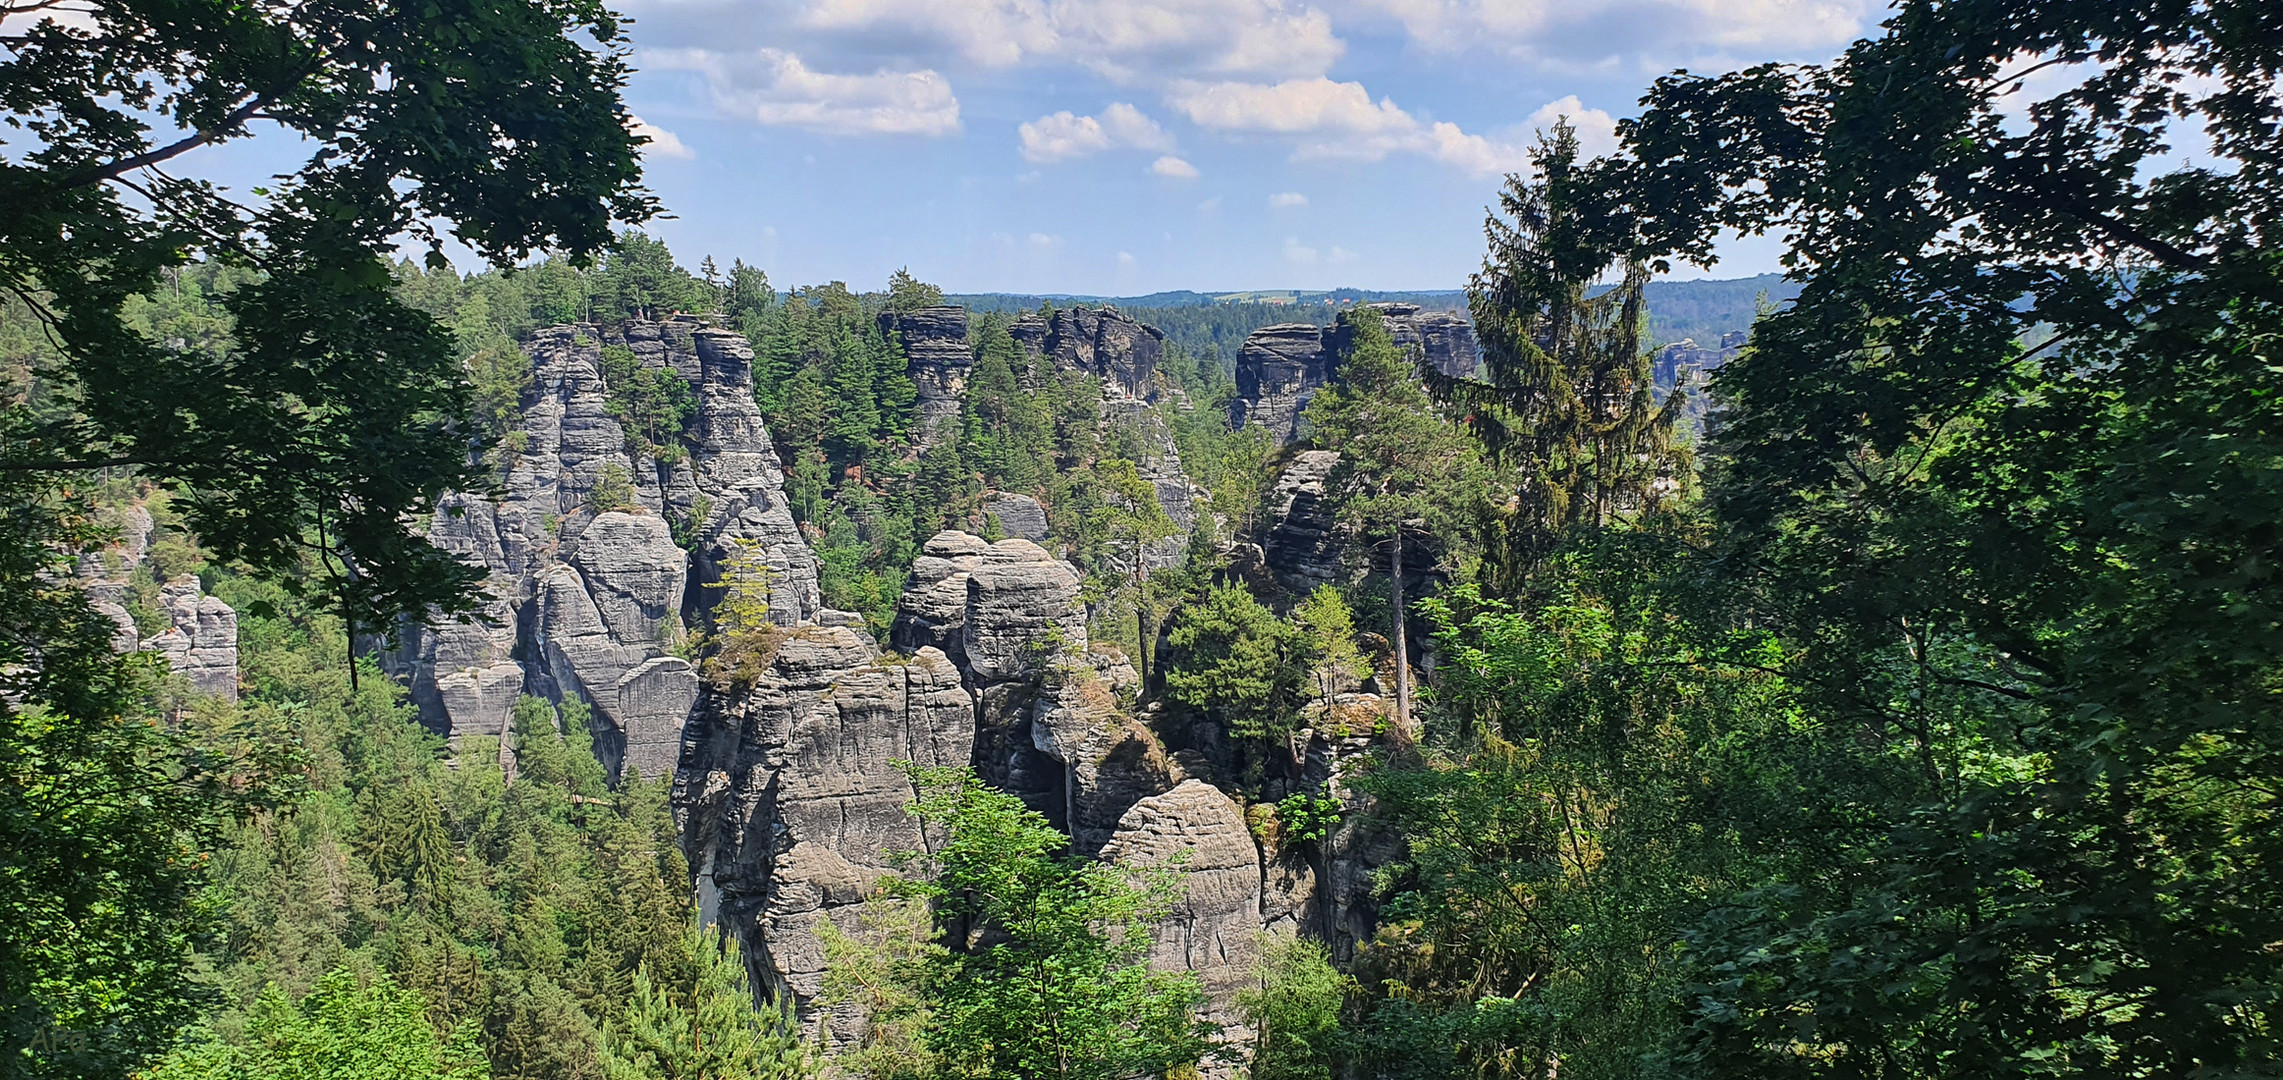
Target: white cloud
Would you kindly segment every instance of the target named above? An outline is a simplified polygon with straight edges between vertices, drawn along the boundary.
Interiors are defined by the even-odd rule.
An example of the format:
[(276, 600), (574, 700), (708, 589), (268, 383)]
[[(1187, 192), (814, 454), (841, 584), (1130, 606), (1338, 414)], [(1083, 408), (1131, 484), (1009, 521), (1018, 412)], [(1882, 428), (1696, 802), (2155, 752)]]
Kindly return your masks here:
[(1577, 96), (1573, 94), (1541, 106), (1522, 122), (1521, 129), (1532, 132), (1551, 132), (1557, 120), (1566, 118), (1575, 131), (1582, 157), (1587, 159), (1613, 154), (1618, 148), (1615, 118), (1605, 110), (1585, 107)]
[(1305, 194), (1295, 192), (1280, 192), (1270, 196), (1268, 200), (1269, 207), (1273, 209), (1306, 206), (1310, 202)]
[(1029, 233), (1027, 240), (1031, 246), (1039, 248), (1050, 248), (1058, 246), (1062, 243), (1062, 237), (1037, 232)]
[(1386, 97), (1374, 102), (1362, 84), (1317, 78), (1270, 84), (1231, 82), (1178, 84), (1171, 93), (1170, 102), (1199, 126), (1230, 132), (1305, 136), (1294, 152), (1295, 159), (1377, 161), (1396, 151), (1421, 155), (1477, 176), (1519, 170), (1528, 163), (1524, 146), (1469, 133), (1448, 122), (1424, 123)]
[(1195, 166), (1183, 159), (1175, 156), (1168, 155), (1157, 158), (1150, 167), (1151, 172), (1160, 176), (1176, 179), (1195, 179), (1200, 175)]
[(1480, 48), (1523, 59), (1570, 66), (1590, 65), (1616, 58), (1630, 61), (1647, 71), (1663, 71), (1696, 58), (1744, 55), (1758, 61), (1771, 55), (1821, 57), (1863, 33), (1885, 4), (1864, 0), (1563, 0), (1358, 0), (1397, 19), (1414, 42), (1437, 51), (1459, 51)]
[(1173, 105), (1200, 126), (1222, 130), (1280, 133), (1335, 131), (1367, 134), (1410, 130), (1417, 122), (1386, 98), (1375, 104), (1359, 82), (1335, 82), (1321, 77), (1268, 84), (1237, 82), (1187, 83), (1176, 86), (1170, 98)]
[(1130, 268), (1136, 265), (1137, 259), (1130, 253), (1122, 250), (1118, 252), (1116, 257), (1118, 265), (1122, 268)]
[(1223, 199), (1222, 195), (1215, 195), (1200, 202), (1197, 209), (1201, 212), (1210, 212), (1217, 211), (1222, 203)]
[(1331, 264), (1343, 264), (1356, 261), (1360, 257), (1357, 253), (1335, 245), (1328, 251), (1327, 262)]
[(1174, 139), (1155, 121), (1130, 104), (1116, 103), (1105, 109), (1100, 117), (1075, 115), (1066, 109), (1019, 125), (1022, 155), (1028, 160), (1043, 163), (1081, 157), (1120, 147), (1164, 151), (1174, 149)]
[(1319, 255), (1317, 249), (1302, 245), (1296, 237), (1286, 237), (1283, 247), (1283, 255), (1287, 261), (1299, 264), (1313, 264)]
[(1323, 11), (1282, 0), (806, 0), (789, 20), (800, 28), (849, 36), (889, 36), (983, 66), (1006, 67), (1032, 61), (1071, 61), (1120, 82), (1169, 73), (1278, 77), (1323, 73), (1346, 50)]
[(651, 68), (698, 71), (705, 77), (714, 107), (728, 116), (770, 126), (797, 126), (832, 134), (910, 134), (940, 137), (960, 130), (959, 103), (947, 80), (934, 70), (898, 71), (882, 70), (866, 76), (812, 71), (797, 54), (766, 48), (733, 55), (704, 49), (648, 49), (642, 57)]
[(675, 134), (630, 114), (630, 130), (636, 135), (648, 140), (642, 151), (645, 156), (653, 155), (686, 160), (695, 158), (694, 152), (687, 148)]

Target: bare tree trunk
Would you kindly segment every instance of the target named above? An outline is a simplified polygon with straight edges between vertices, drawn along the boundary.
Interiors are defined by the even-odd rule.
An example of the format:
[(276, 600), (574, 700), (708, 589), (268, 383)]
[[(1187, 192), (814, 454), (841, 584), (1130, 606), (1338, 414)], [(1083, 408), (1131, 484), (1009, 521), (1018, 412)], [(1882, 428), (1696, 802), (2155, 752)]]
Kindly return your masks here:
[(1145, 568), (1143, 562), (1143, 546), (1137, 542), (1134, 553), (1135, 563), (1135, 592), (1137, 631), (1138, 671), (1143, 695), (1147, 695), (1151, 682), (1150, 655), (1151, 635)]
[(1392, 614), (1392, 633), (1396, 686), (1396, 729), (1407, 738), (1411, 732), (1411, 693), (1403, 580), (1404, 552), (1402, 527), (1399, 521), (1394, 535), (1390, 571)]

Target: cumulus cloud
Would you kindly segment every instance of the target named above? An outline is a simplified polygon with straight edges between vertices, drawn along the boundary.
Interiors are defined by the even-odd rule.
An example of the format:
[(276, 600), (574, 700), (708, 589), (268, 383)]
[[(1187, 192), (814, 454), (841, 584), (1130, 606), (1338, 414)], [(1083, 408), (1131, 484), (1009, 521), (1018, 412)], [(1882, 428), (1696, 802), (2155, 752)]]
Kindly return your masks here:
[(1437, 51), (1484, 49), (1519, 58), (1564, 66), (1583, 66), (1614, 59), (1629, 60), (1649, 70), (1663, 70), (1697, 59), (1744, 53), (1761, 60), (1772, 54), (1819, 56), (1838, 49), (1864, 31), (1884, 4), (1863, 0), (1565, 0), (1359, 0), (1399, 21), (1413, 42)]
[(1577, 95), (1572, 94), (1541, 106), (1522, 122), (1521, 128), (1534, 133), (1540, 131), (1550, 132), (1558, 120), (1566, 119), (1574, 129), (1582, 157), (1589, 158), (1610, 155), (1618, 149), (1615, 118), (1605, 110), (1584, 107)]
[(1279, 192), (1271, 195), (1268, 200), (1269, 207), (1273, 209), (1305, 206), (1310, 202), (1305, 194), (1295, 192)]
[(1528, 162), (1524, 145), (1466, 132), (1456, 125), (1443, 122), (1425, 123), (1384, 97), (1375, 102), (1361, 83), (1314, 78), (1271, 84), (1232, 82), (1178, 84), (1168, 97), (1172, 105), (1199, 126), (1227, 132), (1301, 136), (1293, 156), (1300, 160), (1337, 159), (1375, 161), (1397, 152), (1417, 154), (1478, 176), (1520, 170)]
[(1077, 63), (1120, 82), (1169, 73), (1271, 77), (1323, 73), (1345, 50), (1323, 11), (1283, 0), (807, 0), (795, 4), (789, 21), (800, 29), (849, 37), (892, 38), (908, 52), (949, 54), (982, 66), (1007, 67), (1034, 60)]
[(1184, 159), (1169, 154), (1156, 159), (1149, 168), (1151, 172), (1160, 176), (1176, 179), (1195, 179), (1200, 175), (1198, 169)]
[(1313, 264), (1318, 258), (1318, 249), (1304, 245), (1295, 237), (1287, 237), (1284, 242), (1283, 255), (1287, 261), (1298, 264)]
[(1130, 104), (1116, 103), (1104, 110), (1101, 116), (1079, 116), (1065, 110), (1021, 124), (1018, 128), (1022, 154), (1029, 161), (1044, 163), (1081, 157), (1117, 148), (1169, 151), (1174, 148), (1173, 140), (1158, 123)]
[(1223, 130), (1278, 133), (1329, 131), (1370, 134), (1406, 131), (1416, 127), (1416, 121), (1386, 98), (1375, 104), (1359, 82), (1337, 82), (1318, 77), (1267, 84), (1239, 82), (1187, 83), (1175, 86), (1170, 102), (1199, 126)]
[(746, 53), (726, 53), (703, 49), (647, 49), (642, 57), (650, 68), (694, 71), (704, 75), (713, 105), (726, 116), (772, 126), (794, 126), (835, 134), (901, 134), (941, 136), (960, 130), (959, 103), (948, 81), (934, 70), (894, 71), (884, 69), (867, 75), (829, 73), (812, 70), (798, 55), (766, 47)]
[(656, 156), (686, 160), (695, 158), (695, 154), (672, 132), (645, 121), (638, 116), (630, 116), (629, 128), (634, 134), (647, 140), (643, 150), (645, 156)]

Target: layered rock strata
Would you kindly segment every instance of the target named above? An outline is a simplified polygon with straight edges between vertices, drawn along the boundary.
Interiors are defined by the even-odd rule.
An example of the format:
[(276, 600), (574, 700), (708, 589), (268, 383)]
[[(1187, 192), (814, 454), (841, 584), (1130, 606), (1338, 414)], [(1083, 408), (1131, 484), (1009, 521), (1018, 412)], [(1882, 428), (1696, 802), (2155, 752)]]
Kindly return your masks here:
[[(766, 674), (748, 689), (720, 700), (699, 736), (697, 768), (684, 776), (685, 847), (692, 854), (701, 912), (737, 933), (751, 963), (778, 995), (790, 995), (811, 1024), (820, 1019), (808, 1006), (822, 990), (826, 960), (815, 929), (824, 919), (855, 933), (861, 907), (880, 877), (892, 871), (895, 853), (928, 851), (930, 841), (904, 807), (917, 795), (898, 760), (925, 766), (965, 766), (972, 759), (974, 710), (959, 671), (939, 649), (922, 647), (906, 662), (883, 657), (869, 636), (849, 627), (804, 626), (791, 630)], [(828, 1036), (845, 1041), (859, 1017), (842, 1017)]]
[[(1301, 417), (1315, 390), (1337, 378), (1340, 358), (1352, 343), (1352, 331), (1344, 326), (1322, 327), (1298, 323), (1273, 325), (1253, 332), (1240, 348), (1235, 375), (1239, 394), (1231, 404), (1231, 423), (1239, 427), (1256, 424), (1270, 431), (1281, 444), (1298, 438)], [(1424, 311), (1412, 304), (1383, 303), (1368, 305), (1380, 313), (1395, 345), (1449, 377), (1470, 376), (1479, 364), (1479, 349), (1470, 323), (1456, 312)]]
[(1155, 401), (1162, 383), (1154, 377), (1163, 352), (1163, 332), (1138, 322), (1109, 306), (1097, 308), (1083, 306), (1055, 310), (1050, 318), (1032, 312), (1019, 317), (1009, 328), (1010, 335), (1030, 356), (1047, 358), (1056, 369), (1092, 374), (1131, 397)]
[(879, 316), (880, 329), (900, 341), (907, 359), (907, 371), (917, 390), (917, 415), (914, 422), (915, 440), (922, 451), (948, 438), (959, 417), (974, 356), (968, 341), (967, 310), (960, 307), (944, 305), (903, 312), (886, 312)]
[[(731, 560), (747, 559), (767, 568), (771, 617), (790, 626), (820, 612), (815, 556), (800, 536), (783, 498), (783, 475), (751, 389), (751, 348), (743, 337), (688, 316), (665, 321), (563, 326), (537, 332), (523, 344), (533, 366), (516, 427), (503, 442), (496, 496), (453, 495), (442, 501), (430, 529), (430, 540), (468, 562), (488, 568), (491, 601), (476, 621), (406, 629), (386, 664), (406, 681), (426, 723), (449, 735), (507, 736), (517, 696), (577, 697), (593, 707), (599, 747), (615, 769), (629, 762), (650, 777), (674, 769), (685, 719), (698, 694), (698, 673), (672, 650)], [(671, 370), (691, 383), (697, 407), (670, 460), (636, 456), (611, 409), (601, 350), (624, 347), (646, 368)], [(632, 490), (621, 506), (598, 506), (596, 492), (612, 477)]]
[(147, 508), (138, 504), (125, 506), (118, 514), (119, 540), (99, 550), (86, 553), (78, 561), (74, 571), (92, 606), (116, 626), (111, 645), (120, 652), (147, 650), (159, 653), (197, 692), (234, 700), (238, 697), (237, 612), (221, 599), (205, 593), (198, 578), (185, 575), (160, 583), (155, 614), (163, 616), (165, 626), (146, 637), (129, 609), (129, 594), (134, 575), (147, 560), (156, 524)]
[(1099, 427), (1107, 437), (1116, 428), (1127, 428), (1138, 447), (1135, 461), (1139, 474), (1155, 488), (1157, 501), (1179, 534), (1154, 544), (1144, 555), (1144, 562), (1156, 569), (1176, 564), (1198, 519), (1198, 504), (1205, 495), (1185, 473), (1177, 447), (1160, 408), (1187, 406), (1187, 398), (1156, 370), (1163, 354), (1164, 334), (1108, 307), (1057, 309), (1050, 320), (1034, 312), (1021, 316), (1008, 331), (1030, 360), (1030, 377), (1035, 385), (1048, 370), (1077, 372), (1102, 379)]

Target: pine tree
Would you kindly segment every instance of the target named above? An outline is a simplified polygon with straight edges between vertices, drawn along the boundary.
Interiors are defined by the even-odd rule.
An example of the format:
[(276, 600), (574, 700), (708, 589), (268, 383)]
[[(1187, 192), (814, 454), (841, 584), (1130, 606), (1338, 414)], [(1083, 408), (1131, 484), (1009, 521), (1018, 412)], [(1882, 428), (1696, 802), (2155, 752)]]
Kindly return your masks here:
[(1178, 535), (1180, 531), (1160, 505), (1155, 486), (1140, 475), (1137, 467), (1130, 459), (1114, 458), (1097, 463), (1091, 471), (1093, 483), (1099, 487), (1103, 497), (1094, 529), (1129, 561), (1129, 590), (1135, 607), (1139, 672), (1145, 680), (1150, 676), (1149, 648), (1155, 632), (1149, 585), (1148, 551), (1151, 545)]
[(693, 925), (681, 942), (696, 975), (688, 986), (673, 986), (654, 978), (647, 964), (635, 974), (631, 994), (617, 1023), (604, 1040), (602, 1060), (608, 1080), (789, 1080), (813, 1075), (817, 1068), (788, 1011), (780, 1006), (758, 1005), (748, 986), (744, 964), (734, 940), (723, 937), (715, 927)]
[(1308, 661), (1308, 670), (1320, 703), (1327, 709), (1342, 682), (1360, 678), (1369, 672), (1369, 664), (1356, 644), (1353, 617), (1345, 601), (1333, 586), (1320, 585), (1300, 604), (1293, 609), (1292, 619), (1299, 631), (1300, 642)]
[(1349, 529), (1389, 551), (1389, 587), (1398, 729), (1410, 732), (1411, 690), (1404, 582), (1409, 534), (1450, 536), (1464, 529), (1490, 483), (1464, 434), (1436, 412), (1422, 385), (1417, 367), (1396, 347), (1376, 310), (1365, 308), (1341, 313), (1341, 322), (1351, 328), (1351, 343), (1338, 371), (1338, 382), (1316, 393), (1305, 415), (1319, 445), (1342, 452), (1342, 461), (1327, 482), (1327, 490), (1340, 492), (1340, 518)]

